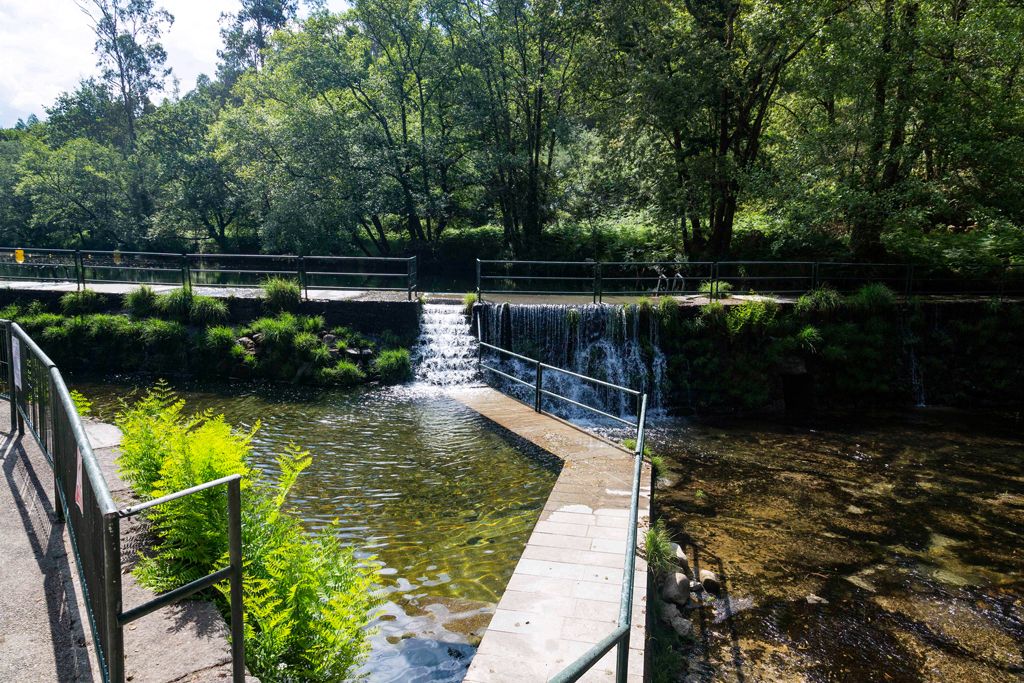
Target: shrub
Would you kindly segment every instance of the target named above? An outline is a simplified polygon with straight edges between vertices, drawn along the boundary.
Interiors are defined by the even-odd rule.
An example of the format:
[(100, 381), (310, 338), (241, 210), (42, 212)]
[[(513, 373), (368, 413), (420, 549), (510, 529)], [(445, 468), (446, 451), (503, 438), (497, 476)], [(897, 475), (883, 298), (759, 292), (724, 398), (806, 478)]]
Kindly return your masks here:
[(157, 313), (157, 296), (154, 290), (146, 285), (143, 285), (130, 291), (124, 295), (124, 307), (133, 318), (140, 319), (153, 316)]
[(729, 307), (726, 313), (729, 332), (733, 337), (745, 334), (756, 334), (767, 331), (776, 320), (779, 310), (779, 306), (776, 302), (769, 300), (754, 300), (745, 302), (739, 305)]
[[(279, 478), (269, 482), (260, 471), (247, 465), (258, 424), (250, 431), (236, 431), (221, 417), (207, 413), (185, 417), (184, 404), (160, 384), (132, 406), (125, 404), (116, 421), (124, 434), (119, 461), (120, 472), (143, 501), (231, 474), (242, 474), (242, 535), (245, 564), (244, 599), (244, 635), (249, 671), (267, 683), (301, 680), (345, 680), (368, 652), (365, 629), (380, 601), (373, 588), (376, 577), (375, 565), (357, 560), (351, 549), (343, 548), (333, 527), (314, 537), (305, 534), (297, 520), (282, 509), (290, 489), (312, 458), (291, 444), (278, 459)], [(147, 511), (155, 534), (155, 543), (135, 570), (142, 584), (159, 591), (170, 590), (226, 565), (227, 523), (224, 491), (217, 487)], [(225, 608), (226, 587), (221, 586), (221, 608)]]
[(226, 321), (228, 317), (228, 308), (225, 302), (213, 297), (205, 296), (193, 296), (191, 300), (189, 312), (189, 320), (193, 325), (202, 326), (219, 323)]
[(279, 277), (273, 277), (264, 281), (262, 285), (266, 307), (273, 312), (295, 311), (301, 303), (301, 292), (299, 284), (292, 280)]
[(189, 321), (191, 310), (192, 293), (187, 289), (183, 288), (179, 288), (169, 292), (156, 296), (156, 309), (160, 316), (183, 323)]
[(84, 315), (98, 312), (104, 309), (106, 304), (104, 297), (99, 293), (90, 289), (82, 289), (84, 290), (73, 292), (68, 292), (60, 297), (60, 308), (65, 315)]
[(373, 362), (373, 370), (384, 384), (396, 384), (412, 379), (412, 367), (409, 352), (404, 349), (383, 350)]
[(216, 358), (226, 357), (238, 345), (235, 330), (227, 326), (214, 326), (206, 329), (201, 338), (202, 347), (205, 352)]
[(24, 316), (17, 319), (17, 323), (31, 336), (49, 327), (60, 326), (65, 322), (65, 318), (59, 314), (49, 313), (36, 313), (38, 314)]
[(144, 344), (150, 352), (169, 357), (168, 362), (171, 358), (182, 359), (187, 348), (188, 332), (183, 324), (173, 321), (167, 321), (156, 318), (149, 318), (140, 324), (140, 335)]
[(701, 283), (698, 290), (700, 294), (708, 295), (710, 298), (715, 299), (727, 298), (734, 288), (730, 283), (723, 281), (706, 281)]
[(343, 386), (353, 386), (364, 382), (366, 378), (365, 373), (355, 364), (347, 360), (340, 360), (332, 367), (327, 368), (322, 371), (321, 378), (323, 382), (337, 384)]
[(475, 292), (465, 293), (462, 301), (463, 305), (463, 313), (468, 316), (472, 315), (473, 307), (478, 301), (478, 296)]
[(325, 328), (326, 324), (325, 318), (321, 315), (317, 315), (313, 316), (299, 316), (298, 319), (302, 331), (310, 333), (317, 334)]

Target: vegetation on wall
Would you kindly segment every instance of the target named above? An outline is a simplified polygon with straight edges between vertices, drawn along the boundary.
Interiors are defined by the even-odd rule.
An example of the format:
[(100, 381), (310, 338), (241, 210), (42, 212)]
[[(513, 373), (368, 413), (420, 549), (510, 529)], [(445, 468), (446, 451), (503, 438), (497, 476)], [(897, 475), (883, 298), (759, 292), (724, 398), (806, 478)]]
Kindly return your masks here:
[[(120, 473), (143, 502), (234, 473), (242, 476), (242, 539), (244, 564), (243, 603), (246, 658), (249, 671), (267, 683), (295, 681), (345, 681), (368, 651), (365, 629), (381, 601), (373, 587), (378, 577), (372, 559), (358, 561), (350, 548), (343, 547), (331, 526), (314, 536), (304, 532), (297, 519), (283, 508), (289, 491), (311, 461), (310, 456), (293, 445), (278, 457), (278, 477), (273, 481), (249, 463), (252, 439), (259, 428), (258, 422), (250, 431), (237, 431), (220, 416), (207, 413), (186, 415), (183, 404), (164, 384), (158, 384), (135, 403), (125, 404), (115, 420), (123, 435), (118, 462)], [(223, 488), (215, 488), (146, 511), (155, 540), (134, 570), (143, 585), (163, 593), (226, 566), (228, 549), (227, 509)], [(228, 588), (221, 585), (220, 607), (227, 611)]]

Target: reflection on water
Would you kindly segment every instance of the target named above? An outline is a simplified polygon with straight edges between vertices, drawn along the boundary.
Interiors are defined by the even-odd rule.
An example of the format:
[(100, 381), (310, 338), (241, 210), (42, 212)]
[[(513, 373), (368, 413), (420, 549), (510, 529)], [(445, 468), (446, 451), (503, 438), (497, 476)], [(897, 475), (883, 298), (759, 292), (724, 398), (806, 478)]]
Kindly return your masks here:
[(1024, 672), (1024, 439), (952, 414), (927, 411), (909, 416), (862, 420), (854, 424), (833, 420), (811, 427), (740, 421), (713, 424), (669, 423), (652, 430), (651, 444), (668, 458), (673, 483), (656, 498), (661, 512), (679, 538), (693, 545), (696, 563), (724, 574), (727, 593), (712, 607), (693, 614), (698, 639), (688, 662), (692, 681), (1021, 681)]
[[(384, 566), (382, 572), (388, 601), (377, 622), (370, 660), (365, 667), (373, 681), (461, 680), (498, 599), (508, 580), (557, 475), (557, 464), (435, 389), (427, 391), (389, 390), (329, 391), (273, 385), (207, 385), (178, 388), (190, 411), (213, 409), (238, 426), (249, 426), (258, 418), (263, 424), (254, 442), (255, 465), (273, 472), (275, 455), (290, 441), (313, 453), (313, 462), (297, 482), (288, 503), (312, 531), (337, 520), (341, 535), (364, 553), (376, 555)], [(93, 401), (100, 418), (110, 420), (125, 386), (75, 383)]]

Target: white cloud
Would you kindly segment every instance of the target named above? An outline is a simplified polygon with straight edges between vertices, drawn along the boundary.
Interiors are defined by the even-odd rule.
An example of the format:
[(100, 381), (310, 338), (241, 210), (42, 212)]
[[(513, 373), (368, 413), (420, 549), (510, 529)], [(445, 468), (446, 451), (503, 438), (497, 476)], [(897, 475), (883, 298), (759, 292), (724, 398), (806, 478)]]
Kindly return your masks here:
[[(72, 0), (0, 0), (0, 126), (9, 126), (33, 113), (42, 118), (45, 114), (44, 107), (49, 106), (61, 92), (73, 89), (82, 78), (98, 73), (93, 47), (95, 40), (89, 20)], [(174, 77), (179, 80), (181, 91), (186, 92), (194, 86), (197, 77), (203, 73), (212, 75), (216, 69), (216, 52), (220, 46), (219, 19), (221, 13), (237, 11), (239, 0), (158, 0), (157, 5), (167, 9), (176, 19), (162, 39)], [(339, 0), (332, 0), (327, 3), (333, 9), (340, 9), (344, 3)]]

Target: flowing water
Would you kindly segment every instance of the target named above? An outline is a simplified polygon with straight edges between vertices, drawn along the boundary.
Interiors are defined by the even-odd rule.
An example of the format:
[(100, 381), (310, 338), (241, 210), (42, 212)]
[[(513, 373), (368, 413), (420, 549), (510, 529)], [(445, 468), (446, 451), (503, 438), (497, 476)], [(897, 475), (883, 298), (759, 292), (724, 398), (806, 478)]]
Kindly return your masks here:
[(726, 592), (709, 607), (690, 614), (697, 630), (686, 681), (957, 681), (1024, 681), (1024, 436), (953, 413), (930, 410), (907, 415), (846, 420), (839, 418), (803, 426), (764, 422), (663, 422), (650, 432), (650, 445), (667, 458), (672, 484), (661, 488), (655, 503), (677, 538), (689, 547), (693, 564), (720, 572)]
[[(387, 596), (365, 669), (370, 681), (460, 681), (519, 557), (557, 475), (557, 462), (434, 389), (366, 389), (354, 391), (320, 390), (274, 385), (205, 384), (178, 388), (190, 410), (213, 409), (238, 426), (249, 426), (258, 418), (263, 424), (253, 443), (255, 465), (273, 474), (276, 455), (291, 441), (312, 452), (313, 464), (299, 477), (288, 504), (312, 532), (337, 520), (339, 534), (363, 553), (376, 555), (383, 564), (383, 589)], [(119, 398), (131, 389), (126, 385), (75, 383), (75, 387), (93, 400), (98, 418), (111, 420)]]
[(477, 345), (475, 337), (471, 334), (470, 325), (461, 305), (433, 304), (423, 304), (421, 319), (421, 334), (415, 352), (418, 380), (434, 385), (455, 385), (469, 383), (476, 378)]
[[(659, 347), (657, 319), (649, 311), (635, 305), (592, 304), (588, 305), (490, 305), (485, 306), (482, 329), (484, 341), (549, 364), (611, 383), (649, 393), (649, 411), (655, 414), (661, 405), (661, 390), (664, 385), (667, 362)], [(549, 370), (543, 377), (544, 388), (573, 400), (624, 417), (635, 416), (638, 408), (634, 397)], [(500, 363), (502, 371), (529, 382), (534, 382), (534, 368), (523, 362), (489, 354), (489, 363)], [(560, 416), (572, 419), (589, 419), (593, 415), (564, 402), (553, 401), (544, 405)], [(531, 389), (513, 383), (502, 388), (526, 401)]]

